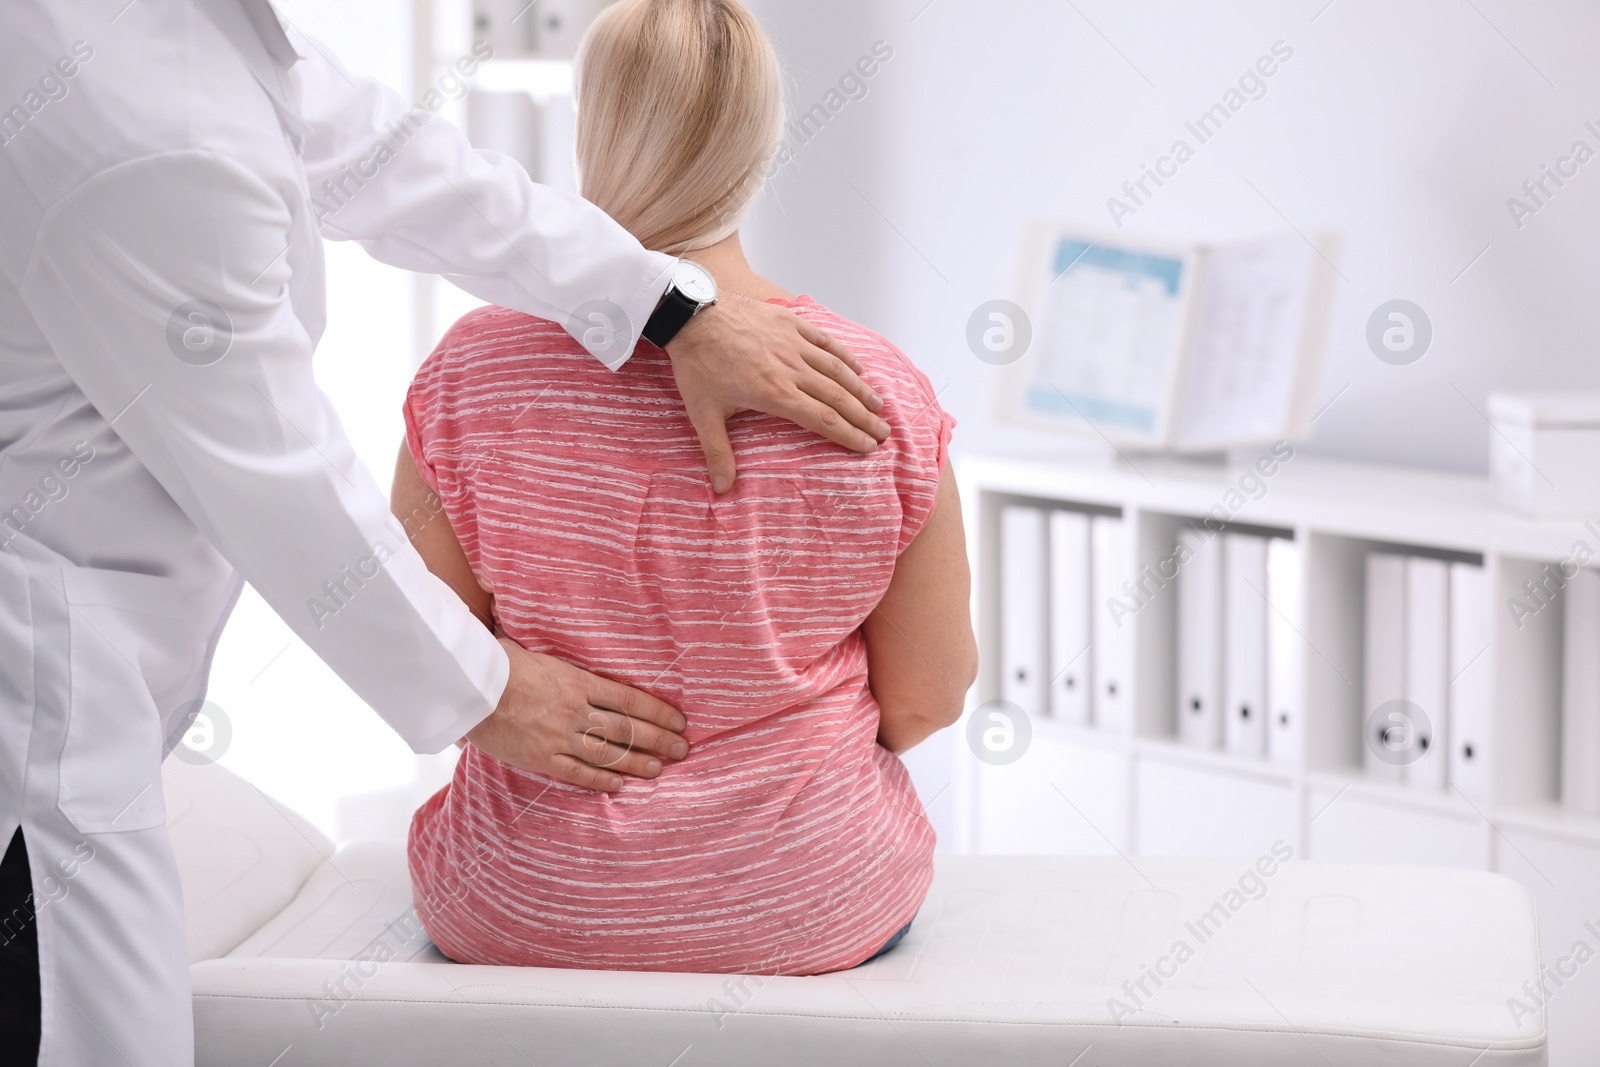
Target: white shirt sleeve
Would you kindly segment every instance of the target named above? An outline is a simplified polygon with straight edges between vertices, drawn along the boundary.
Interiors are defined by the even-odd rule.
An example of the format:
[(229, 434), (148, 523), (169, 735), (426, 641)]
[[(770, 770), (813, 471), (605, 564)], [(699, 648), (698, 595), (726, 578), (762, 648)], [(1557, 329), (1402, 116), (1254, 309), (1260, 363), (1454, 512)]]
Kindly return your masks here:
[[(505, 687), (510, 665), (503, 649), (444, 583), (429, 573), (387, 507), (385, 495), (357, 459), (331, 405), (313, 381), (311, 342), (291, 305), (289, 281), (304, 245), (289, 248), (295, 220), (281, 193), (239, 163), (210, 151), (176, 151), (117, 166), (78, 187), (47, 210), (20, 292), (63, 366), (115, 431), (196, 525), (310, 647), (419, 753), (444, 749), (492, 711)], [(173, 339), (174, 312), (195, 300), (215, 304), (232, 338), (195, 357)]]
[[(669, 282), (675, 258), (645, 250), (631, 234), (582, 197), (534, 184), (518, 163), (497, 153), (476, 151), (458, 128), (375, 81), (350, 75), (324, 45), (295, 31), (289, 31), (304, 59), (290, 71), (309, 130), (302, 151), (313, 208), (328, 239), (358, 241), (376, 258), (404, 269), (440, 274), (480, 299), (560, 323), (612, 370), (625, 362)], [(587, 315), (597, 301), (608, 302), (624, 316), (616, 340)]]

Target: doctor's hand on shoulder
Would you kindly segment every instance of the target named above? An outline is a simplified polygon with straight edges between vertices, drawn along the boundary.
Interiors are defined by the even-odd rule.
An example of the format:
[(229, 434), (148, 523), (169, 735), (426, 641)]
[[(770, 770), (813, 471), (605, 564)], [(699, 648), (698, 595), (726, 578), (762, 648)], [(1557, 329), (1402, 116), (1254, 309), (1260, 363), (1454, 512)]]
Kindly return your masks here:
[(726, 292), (720, 299), (692, 316), (666, 346), (681, 397), (702, 444), (715, 491), (728, 492), (736, 476), (736, 463), (725, 425), (728, 418), (743, 410), (755, 410), (789, 420), (857, 452), (871, 452), (889, 433), (889, 425), (877, 415), (883, 402), (859, 376), (860, 361), (838, 340), (785, 307)]

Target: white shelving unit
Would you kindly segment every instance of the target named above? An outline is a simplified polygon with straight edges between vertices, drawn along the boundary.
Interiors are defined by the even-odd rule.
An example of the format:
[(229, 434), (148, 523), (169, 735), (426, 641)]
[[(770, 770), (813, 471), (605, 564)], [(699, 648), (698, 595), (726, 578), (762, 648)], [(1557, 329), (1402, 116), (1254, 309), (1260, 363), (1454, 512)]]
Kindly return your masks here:
[[(573, 51), (584, 29), (605, 4), (599, 0), (541, 0), (537, 5), (518, 0), (413, 0), (412, 98), (420, 102), (430, 92), (465, 81), (467, 92), (451, 91), (439, 114), (462, 128), (477, 147), (494, 150), (519, 162), (536, 182), (568, 193), (578, 191), (573, 159), (575, 129)], [(414, 275), (413, 331), (416, 363), (421, 363), (448, 325), (481, 302), (433, 275)], [(466, 60), (474, 73), (462, 77), (460, 63)], [(477, 61), (487, 50), (491, 58)]]
[[(1495, 506), (1487, 479), (1293, 457), (1265, 479), (1266, 492), (1233, 508), (1244, 468), (1150, 460), (1100, 463), (1040, 455), (966, 456), (956, 462), (975, 577), (974, 594), (982, 663), (971, 706), (1000, 697), (998, 512), (1006, 504), (1120, 511), (1137, 571), (1171, 554), (1180, 527), (1222, 504), (1234, 523), (1291, 534), (1297, 544), (1303, 594), (1293, 626), (1302, 636), (1300, 749), (1283, 764), (1180, 745), (1175, 736), (1176, 583), (1158, 592), (1125, 623), (1133, 627), (1132, 725), (1124, 734), (1059, 723), (1031, 708), (1032, 742), (1021, 760), (1000, 767), (980, 762), (958, 740), (954, 846), (959, 851), (1102, 853), (1255, 857), (1281, 837), (1308, 860), (1437, 864), (1501, 871), (1526, 885), (1537, 901), (1547, 960), (1568, 954), (1579, 939), (1600, 948), (1583, 923), (1600, 920), (1600, 818), (1567, 812), (1558, 803), (1562, 612), (1558, 601), (1519, 623), (1507, 606), (1546, 565), (1568, 557), (1581, 539), (1600, 549), (1581, 521), (1530, 521)], [(1486, 675), (1492, 697), (1487, 796), (1471, 801), (1459, 791), (1370, 781), (1362, 774), (1364, 555), (1377, 548), (1480, 561), (1486, 566), (1493, 624)], [(1553, 1064), (1600, 1047), (1600, 970), (1581, 972), (1550, 998)]]

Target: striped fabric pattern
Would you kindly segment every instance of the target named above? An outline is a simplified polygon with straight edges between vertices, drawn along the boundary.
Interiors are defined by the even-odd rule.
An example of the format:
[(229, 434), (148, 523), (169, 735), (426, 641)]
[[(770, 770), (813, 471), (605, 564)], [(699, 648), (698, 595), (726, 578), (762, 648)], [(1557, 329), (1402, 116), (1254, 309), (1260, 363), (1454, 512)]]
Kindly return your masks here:
[(502, 308), (479, 309), (456, 324), (415, 376), (405, 407), (408, 442), (424, 478), (437, 492), (479, 581), (492, 592), (499, 630), (523, 645), (645, 690), (684, 711), (691, 754), (651, 781), (628, 779), (618, 794), (602, 795), (502, 764), (468, 745), (451, 783), (416, 812), (409, 856), (419, 912), (433, 941), (451, 958), (468, 963), (769, 974), (815, 973), (853, 966), (915, 915), (930, 882), (934, 835), (901, 762), (875, 742), (879, 711), (868, 686), (861, 624), (880, 601), (901, 553), (931, 513), (951, 427), (926, 378), (884, 339), (804, 298), (784, 303), (857, 351), (894, 427), (891, 439), (870, 455), (857, 456), (779, 419), (747, 412), (729, 422), (741, 472), (734, 490), (720, 499), (710, 491), (701, 450), (678, 396), (666, 354), (645, 341), (621, 371), (609, 372), (555, 324)]

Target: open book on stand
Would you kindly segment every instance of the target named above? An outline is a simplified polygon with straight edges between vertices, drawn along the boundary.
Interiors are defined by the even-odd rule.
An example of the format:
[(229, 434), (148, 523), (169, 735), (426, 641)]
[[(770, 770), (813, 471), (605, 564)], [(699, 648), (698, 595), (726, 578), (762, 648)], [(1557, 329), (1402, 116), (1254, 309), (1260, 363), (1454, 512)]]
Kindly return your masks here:
[(1003, 419), (1102, 436), (1112, 442), (1152, 451), (1203, 452), (1308, 436), (1331, 308), (1339, 240), (1335, 234), (1289, 235), (1215, 246), (1166, 244), (1122, 235), (1112, 237), (1046, 223), (1030, 230), (1024, 248), (1019, 301), (1033, 322), (1033, 350), (1010, 368), (1000, 393)]

